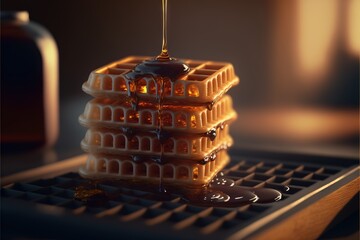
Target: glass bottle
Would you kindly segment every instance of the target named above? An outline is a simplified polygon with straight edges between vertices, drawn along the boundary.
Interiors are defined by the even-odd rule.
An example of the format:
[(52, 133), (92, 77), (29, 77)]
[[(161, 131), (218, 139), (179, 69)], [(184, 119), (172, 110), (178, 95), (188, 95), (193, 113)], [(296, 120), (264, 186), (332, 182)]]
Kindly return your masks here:
[(58, 51), (57, 46), (52, 36), (44, 27), (30, 21), (28, 12), (23, 11), (21, 12), (1, 12), (1, 144), (2, 152), (7, 151), (29, 149), (44, 146), (50, 146), (54, 144), (58, 136), (59, 125), (58, 120)]

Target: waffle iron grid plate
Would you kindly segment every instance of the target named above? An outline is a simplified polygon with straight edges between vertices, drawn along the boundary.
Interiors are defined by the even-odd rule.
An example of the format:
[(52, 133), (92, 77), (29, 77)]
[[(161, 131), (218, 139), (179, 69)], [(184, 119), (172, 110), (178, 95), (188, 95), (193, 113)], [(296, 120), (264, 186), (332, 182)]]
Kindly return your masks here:
[[(239, 152), (232, 151), (232, 161), (223, 171), (227, 177), (235, 180), (237, 185), (249, 187), (267, 187), (277, 189), (283, 192), (283, 201), (265, 204), (253, 204), (235, 208), (202, 207), (189, 204), (177, 196), (173, 196), (165, 201), (158, 198), (157, 194), (125, 187), (114, 186), (110, 183), (97, 185), (107, 192), (117, 193), (118, 197), (101, 206), (89, 206), (80, 201), (74, 199), (74, 188), (87, 181), (83, 179), (74, 171), (47, 179), (38, 179), (34, 181), (16, 182), (3, 187), (1, 191), (1, 200), (2, 228), (11, 235), (15, 231), (26, 236), (71, 238), (79, 236), (93, 238), (117, 238), (180, 239), (213, 239), (242, 238), (257, 233), (249, 229), (261, 220), (312, 194), (310, 200), (314, 201), (318, 194), (313, 193), (320, 189), (324, 192), (340, 179), (351, 181), (358, 176), (358, 159), (343, 159), (309, 156), (287, 155), (260, 157), (242, 157)], [(285, 193), (283, 185), (288, 185), (291, 189)]]

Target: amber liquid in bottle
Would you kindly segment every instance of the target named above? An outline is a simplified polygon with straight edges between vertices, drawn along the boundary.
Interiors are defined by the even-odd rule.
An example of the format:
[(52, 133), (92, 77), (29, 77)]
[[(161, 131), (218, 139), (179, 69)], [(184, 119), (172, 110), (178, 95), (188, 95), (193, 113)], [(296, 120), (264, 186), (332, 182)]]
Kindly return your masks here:
[(37, 24), (31, 22), (27, 12), (2, 12), (1, 15), (1, 144), (2, 152), (11, 153), (26, 150), (30, 150), (39, 147), (52, 145), (55, 141), (57, 137), (58, 127), (58, 105), (57, 86), (58, 82), (57, 49), (55, 42), (47, 30)]

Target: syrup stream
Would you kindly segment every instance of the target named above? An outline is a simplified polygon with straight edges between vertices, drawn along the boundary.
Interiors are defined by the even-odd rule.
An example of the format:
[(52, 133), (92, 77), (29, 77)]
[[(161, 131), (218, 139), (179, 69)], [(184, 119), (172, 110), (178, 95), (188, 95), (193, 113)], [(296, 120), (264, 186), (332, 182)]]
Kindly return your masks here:
[(167, 42), (167, 0), (162, 0), (162, 36), (163, 34), (162, 43), (162, 49), (161, 54), (156, 58), (158, 59), (162, 59), (169, 60), (170, 58), (168, 53)]

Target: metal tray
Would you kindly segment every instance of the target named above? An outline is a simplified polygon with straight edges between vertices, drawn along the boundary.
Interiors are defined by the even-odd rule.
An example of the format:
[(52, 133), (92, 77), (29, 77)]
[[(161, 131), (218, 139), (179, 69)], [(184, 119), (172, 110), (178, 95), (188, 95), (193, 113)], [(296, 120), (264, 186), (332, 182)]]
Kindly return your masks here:
[(101, 184), (97, 186), (109, 192), (118, 192), (118, 197), (100, 206), (90, 206), (74, 199), (74, 188), (85, 181), (75, 171), (85, 161), (85, 157), (81, 156), (52, 165), (17, 174), (2, 179), (1, 199), (2, 231), (5, 236), (27, 237), (66, 238), (149, 239), (235, 239), (251, 238), (262, 239), (276, 236), (277, 239), (288, 239), (299, 234), (305, 239), (318, 237), (340, 211), (359, 190), (359, 159), (351, 159), (315, 156), (265, 153), (254, 153), (242, 151), (231, 151), (231, 162), (224, 171), (227, 176), (235, 180), (237, 185), (255, 187), (268, 187), (283, 191), (285, 184), (291, 189), (284, 193), (284, 199), (278, 202), (263, 204), (253, 204), (235, 208), (201, 207), (187, 203), (176, 195), (166, 200), (160, 200), (156, 194), (131, 188), (115, 186), (111, 184)]

